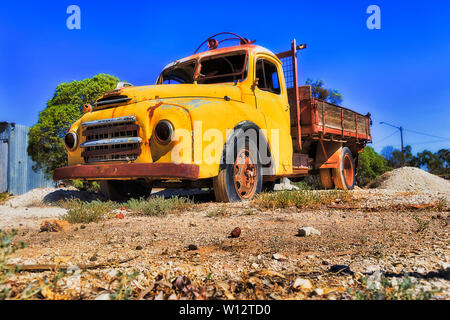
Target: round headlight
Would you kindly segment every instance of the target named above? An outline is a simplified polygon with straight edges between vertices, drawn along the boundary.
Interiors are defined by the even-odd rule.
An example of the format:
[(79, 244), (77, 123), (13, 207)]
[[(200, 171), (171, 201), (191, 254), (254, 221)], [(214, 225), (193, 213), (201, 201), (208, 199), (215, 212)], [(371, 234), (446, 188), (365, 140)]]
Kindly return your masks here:
[(64, 139), (67, 149), (71, 151), (75, 149), (77, 145), (77, 137), (75, 133), (71, 132), (67, 133)]
[(165, 120), (161, 120), (156, 126), (154, 131), (157, 141), (162, 144), (167, 144), (171, 142), (173, 138), (174, 130), (173, 126), (169, 121)]

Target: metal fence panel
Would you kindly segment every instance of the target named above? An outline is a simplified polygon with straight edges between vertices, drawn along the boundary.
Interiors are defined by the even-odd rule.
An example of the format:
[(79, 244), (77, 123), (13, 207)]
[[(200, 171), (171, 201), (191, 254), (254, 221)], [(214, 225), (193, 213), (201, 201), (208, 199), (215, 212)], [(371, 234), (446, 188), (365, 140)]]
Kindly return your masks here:
[(32, 170), (33, 163), (32, 159), (28, 155), (27, 151), (28, 141), (28, 134), (29, 128), (25, 126), (16, 124), (9, 124), (9, 150), (8, 173), (8, 192), (15, 194), (22, 194), (34, 188), (46, 187), (50, 187), (54, 186), (54, 182), (51, 180), (46, 178), (43, 172), (40, 170), (36, 172)]
[(3, 193), (8, 191), (8, 145), (7, 141), (1, 140), (0, 141), (0, 193)]

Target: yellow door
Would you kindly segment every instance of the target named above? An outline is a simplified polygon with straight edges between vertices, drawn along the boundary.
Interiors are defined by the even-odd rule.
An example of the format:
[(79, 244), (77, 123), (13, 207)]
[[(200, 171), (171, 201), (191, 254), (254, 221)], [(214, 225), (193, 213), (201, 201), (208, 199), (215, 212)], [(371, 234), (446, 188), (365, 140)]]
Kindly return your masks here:
[(257, 108), (263, 112), (268, 130), (267, 134), (273, 157), (276, 163), (274, 168), (279, 168), (277, 174), (283, 174), (292, 172), (292, 141), (290, 133), (290, 113), (284, 81), (281, 71), (281, 65), (276, 61), (268, 56), (259, 55), (255, 61), (255, 80), (258, 79), (255, 88), (255, 93)]

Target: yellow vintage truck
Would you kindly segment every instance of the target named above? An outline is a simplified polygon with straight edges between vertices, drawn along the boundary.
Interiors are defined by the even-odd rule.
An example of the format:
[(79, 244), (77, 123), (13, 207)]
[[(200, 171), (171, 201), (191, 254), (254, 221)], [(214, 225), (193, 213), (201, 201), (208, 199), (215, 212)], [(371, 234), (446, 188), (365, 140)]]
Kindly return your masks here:
[[(233, 33), (219, 33), (205, 40), (193, 55), (171, 63), (163, 69), (155, 85), (135, 87), (127, 83), (119, 83), (116, 89), (105, 94), (94, 103), (84, 105), (84, 115), (73, 124), (65, 139), (68, 156), (68, 167), (55, 169), (54, 180), (98, 180), (104, 193), (112, 199), (147, 196), (153, 188), (213, 188), (217, 201), (229, 202), (251, 199), (263, 190), (270, 190), (276, 181), (283, 177), (295, 180), (310, 174), (319, 174), (324, 188), (352, 189), (355, 184), (355, 172), (358, 154), (371, 139), (370, 127), (371, 123), (370, 114), (364, 115), (314, 98), (310, 86), (299, 86), (297, 67), (297, 51), (307, 47), (292, 40), (290, 51), (275, 53)], [(222, 47), (224, 41), (238, 41), (237, 45)], [(209, 50), (197, 52), (206, 44)]]

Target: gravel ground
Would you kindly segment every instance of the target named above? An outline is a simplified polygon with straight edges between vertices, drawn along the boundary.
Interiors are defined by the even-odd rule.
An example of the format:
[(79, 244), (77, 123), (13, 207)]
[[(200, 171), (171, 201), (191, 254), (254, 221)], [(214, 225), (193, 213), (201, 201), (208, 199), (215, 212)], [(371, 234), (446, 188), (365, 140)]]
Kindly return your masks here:
[[(344, 299), (356, 298), (347, 291), (361, 289), (360, 278), (367, 277), (369, 286), (376, 288), (381, 286), (381, 275), (386, 276), (395, 285), (408, 275), (416, 285), (416, 291), (433, 291), (433, 299), (450, 299), (449, 208), (443, 199), (450, 200), (449, 191), (442, 179), (435, 181), (439, 186), (420, 191), (404, 189), (410, 179), (402, 178), (406, 185), (390, 188), (391, 179), (400, 179), (397, 172), (393, 172), (377, 189), (351, 191), (355, 200), (348, 204), (336, 203), (316, 210), (292, 208), (262, 211), (249, 202), (226, 204), (214, 203), (206, 191), (188, 210), (163, 217), (136, 217), (123, 210), (125, 219), (114, 219), (86, 225), (72, 224), (69, 231), (55, 233), (39, 232), (39, 225), (44, 218), (55, 218), (65, 213), (64, 209), (52, 206), (58, 200), (72, 197), (89, 200), (97, 197), (91, 194), (70, 189), (39, 189), (10, 200), (0, 208), (0, 229), (18, 228), (17, 241), (25, 241), (28, 247), (14, 254), (10, 263), (26, 265), (63, 263), (70, 265), (82, 265), (107, 264), (96, 270), (85, 270), (80, 275), (64, 278), (60, 297), (76, 299), (109, 298), (108, 293), (113, 293), (118, 270), (129, 273), (137, 269), (140, 273), (131, 283), (135, 293), (147, 299), (198, 298), (198, 293), (188, 297), (170, 284), (178, 276), (188, 276), (194, 288), (201, 288), (201, 297), (220, 299)], [(36, 273), (22, 272), (13, 280), (24, 284), (54, 274), (49, 271)], [(298, 228), (309, 226), (321, 231), (320, 236), (296, 237)], [(236, 239), (229, 238), (230, 231), (236, 227), (242, 228), (241, 236)], [(425, 176), (417, 185), (425, 186), (432, 180)], [(347, 266), (348, 270), (335, 274), (336, 266)], [(219, 208), (224, 214), (211, 216), (210, 212)], [(310, 283), (303, 289), (296, 288), (296, 283)], [(417, 182), (412, 171), (407, 167), (407, 175)], [(441, 213), (437, 211), (436, 203), (444, 203)], [(158, 191), (155, 195), (163, 195), (165, 191)], [(124, 259), (133, 259), (121, 264)]]
[[(125, 212), (125, 219), (116, 219), (85, 225), (72, 225), (69, 231), (57, 233), (39, 233), (39, 224), (43, 218), (20, 217), (18, 240), (28, 243), (29, 247), (15, 254), (10, 262), (26, 265), (33, 264), (51, 264), (63, 261), (70, 265), (105, 263), (114, 265), (116, 261), (137, 257), (130, 262), (97, 270), (84, 271), (79, 279), (83, 284), (82, 294), (77, 298), (94, 299), (112, 291), (111, 282), (118, 270), (129, 273), (136, 269), (141, 273), (132, 284), (141, 294), (148, 287), (156, 288), (145, 298), (167, 298), (175, 293), (170, 286), (156, 287), (160, 281), (170, 284), (177, 276), (185, 275), (195, 284), (208, 290), (207, 297), (221, 299), (285, 299), (350, 299), (348, 289), (356, 290), (359, 286), (358, 279), (364, 276), (375, 281), (383, 274), (396, 281), (409, 274), (417, 285), (417, 290), (436, 290), (435, 299), (450, 299), (448, 224), (449, 220), (448, 211), (440, 212), (424, 210), (391, 210), (390, 203), (415, 204), (429, 203), (438, 200), (427, 194), (408, 195), (382, 190), (355, 190), (354, 195), (362, 200), (348, 208), (325, 208), (317, 210), (281, 209), (270, 211), (260, 211), (247, 202), (227, 205), (209, 202), (197, 202), (189, 211), (161, 217), (134, 217)], [(296, 237), (298, 227), (312, 226), (321, 232), (320, 236)], [(51, 276), (51, 272), (32, 273), (24, 272), (17, 277), (17, 281), (27, 282), (33, 279)], [(308, 280), (313, 287), (298, 291), (291, 288), (296, 279)], [(56, 216), (65, 210), (57, 208), (28, 208), (27, 213), (53, 212)], [(329, 271), (335, 265), (344, 265), (350, 267), (351, 273), (334, 274)], [(233, 227), (240, 227), (242, 231), (240, 238), (230, 240), (228, 236)], [(208, 212), (226, 206), (224, 216), (209, 217)], [(74, 292), (79, 283), (75, 281), (65, 285), (67, 295)], [(239, 290), (240, 286), (249, 286), (248, 281), (255, 281), (253, 289)], [(11, 227), (12, 220), (3, 220), (1, 228)], [(425, 230), (418, 231), (419, 221), (427, 222)], [(12, 214), (16, 215), (20, 209), (10, 208)], [(282, 258), (276, 261), (273, 254), (280, 254)], [(189, 245), (195, 245), (196, 250), (188, 250)]]

